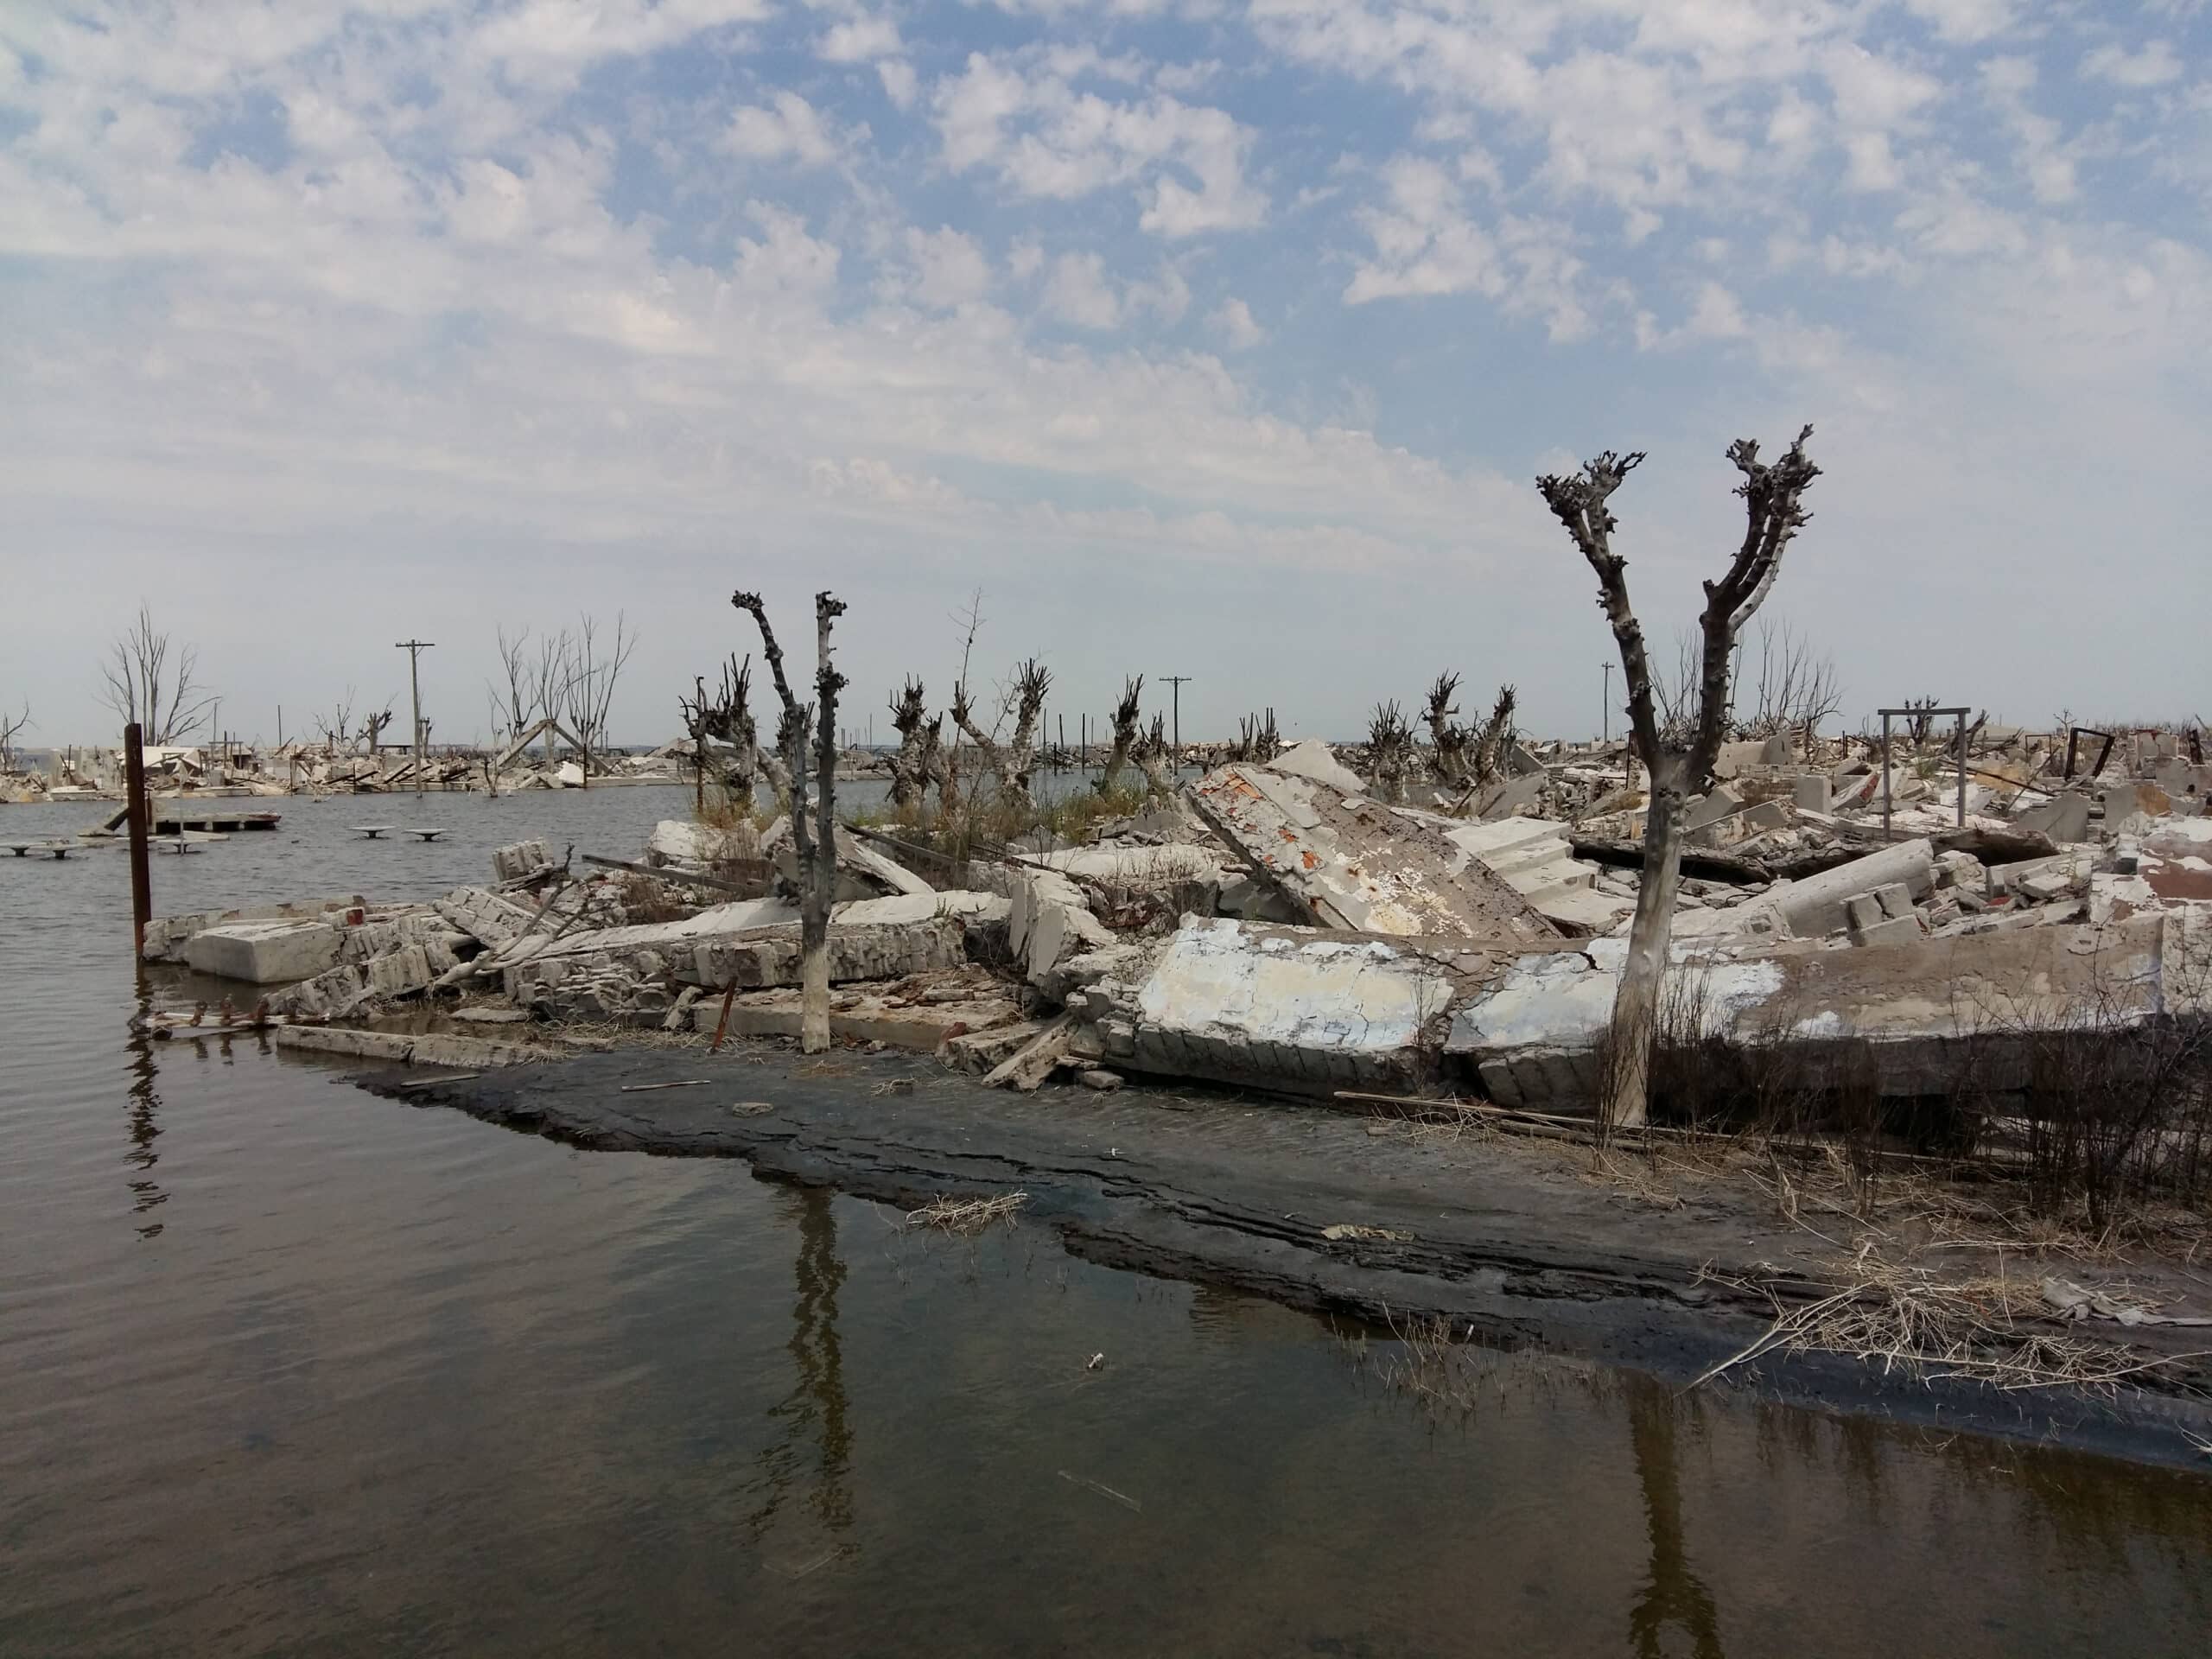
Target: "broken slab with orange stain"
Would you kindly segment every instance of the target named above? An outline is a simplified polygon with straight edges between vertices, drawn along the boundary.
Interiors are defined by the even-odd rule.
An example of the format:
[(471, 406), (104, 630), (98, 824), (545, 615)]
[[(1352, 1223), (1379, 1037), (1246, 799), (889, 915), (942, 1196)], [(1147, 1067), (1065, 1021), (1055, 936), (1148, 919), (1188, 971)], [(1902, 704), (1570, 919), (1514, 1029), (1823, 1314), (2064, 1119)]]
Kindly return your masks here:
[(1240, 762), (1217, 769), (1191, 786), (1191, 798), (1200, 817), (1264, 880), (1321, 926), (1399, 936), (1452, 936), (1543, 949), (1560, 938), (1560, 931), (1474, 855), (1450, 840), (1434, 816), (1396, 808), (1306, 777)]

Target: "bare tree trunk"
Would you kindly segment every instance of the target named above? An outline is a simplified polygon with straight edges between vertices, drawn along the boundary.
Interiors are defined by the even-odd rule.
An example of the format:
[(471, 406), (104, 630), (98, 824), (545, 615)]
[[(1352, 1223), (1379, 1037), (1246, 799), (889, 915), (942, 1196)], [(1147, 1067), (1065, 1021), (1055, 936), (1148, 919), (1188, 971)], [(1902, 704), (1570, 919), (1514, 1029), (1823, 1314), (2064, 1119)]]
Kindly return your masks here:
[(1804, 452), (1808, 425), (1777, 463), (1760, 463), (1756, 442), (1740, 439), (1727, 453), (1744, 480), (1737, 491), (1747, 507), (1745, 537), (1724, 577), (1707, 583), (1697, 707), (1684, 742), (1669, 743), (1662, 734), (1643, 629), (1630, 606), (1624, 559), (1611, 550), (1611, 536), (1618, 526), (1608, 500), (1645, 456), (1605, 452), (1573, 474), (1540, 477), (1538, 488), (1599, 578), (1599, 597), (1623, 659), (1633, 749), (1643, 756), (1650, 779), (1642, 882), (1609, 1033), (1610, 1071), (1600, 1103), (1604, 1128), (1643, 1123), (1680, 875), (1682, 808), (1689, 793), (1707, 789), (1726, 726), (1734, 647), (1742, 628), (1770, 593), (1787, 546), (1808, 518), (1802, 506), (1802, 493), (1820, 474)]
[(1635, 1128), (1647, 1122), (1647, 1103), (1652, 1056), (1656, 1044), (1659, 1002), (1670, 949), (1672, 922), (1680, 889), (1683, 804), (1678, 782), (1652, 789), (1646, 814), (1642, 875), (1624, 969), (1609, 1029), (1603, 1121), (1611, 1128)]
[[(833, 621), (847, 607), (826, 590), (817, 595), (817, 702), (811, 709), (797, 702), (785, 672), (783, 657), (758, 594), (738, 592), (732, 603), (753, 615), (762, 636), (764, 652), (783, 707), (779, 733), (781, 753), (776, 770), (787, 791), (791, 831), (798, 868), (802, 953), (802, 1052), (820, 1054), (830, 1047), (829, 928), (836, 886), (835, 783), (838, 756), (836, 721), (837, 695), (847, 683), (833, 666), (830, 640)], [(810, 825), (807, 787), (808, 728), (814, 721), (815, 822)]]
[(1114, 712), (1112, 746), (1096, 787), (1101, 793), (1112, 790), (1139, 740), (1143, 676), (1125, 680), (1124, 692)]
[(806, 894), (802, 912), (802, 1052), (819, 1054), (830, 1047), (829, 925), (836, 885), (835, 785), (839, 756), (836, 721), (838, 693), (845, 683), (832, 664), (831, 630), (834, 620), (847, 607), (825, 590), (817, 595), (817, 732), (815, 742), (817, 843), (811, 861), (801, 870)]

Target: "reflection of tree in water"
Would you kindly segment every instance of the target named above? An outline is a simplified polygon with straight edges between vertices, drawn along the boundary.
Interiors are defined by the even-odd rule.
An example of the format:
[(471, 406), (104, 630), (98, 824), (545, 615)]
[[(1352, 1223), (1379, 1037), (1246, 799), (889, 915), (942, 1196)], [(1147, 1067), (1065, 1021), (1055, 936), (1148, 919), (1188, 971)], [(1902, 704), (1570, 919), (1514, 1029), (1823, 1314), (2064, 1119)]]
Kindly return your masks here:
[[(160, 1157), (154, 1145), (162, 1132), (158, 1118), (162, 1103), (156, 1087), (158, 1071), (154, 1055), (155, 1044), (148, 1032), (134, 1027), (130, 1042), (131, 1083), (128, 1090), (127, 1122), (130, 1148), (126, 1160), (142, 1174), (129, 1181), (135, 1214), (143, 1215), (167, 1201), (168, 1193), (145, 1173), (153, 1170)], [(142, 1222), (137, 1230), (143, 1239), (156, 1236), (163, 1230), (160, 1222)], [(141, 1023), (151, 1007), (150, 999), (142, 988), (137, 1007)]]
[(823, 1189), (804, 1188), (795, 1198), (798, 1238), (792, 1334), (788, 1346), (797, 1372), (793, 1388), (767, 1414), (779, 1431), (761, 1458), (766, 1494), (747, 1522), (755, 1542), (764, 1536), (791, 1488), (804, 1474), (810, 1458), (816, 1470), (809, 1504), (819, 1522), (831, 1532), (843, 1532), (852, 1524), (852, 1503), (847, 1483), (852, 1442), (842, 1374), (836, 1297), (847, 1272), (837, 1254), (832, 1195)]
[(1637, 1652), (1647, 1658), (1664, 1653), (1661, 1634), (1669, 1624), (1681, 1625), (1697, 1659), (1721, 1659), (1716, 1610), (1710, 1592), (1689, 1566), (1684, 1548), (1675, 1437), (1675, 1406), (1662, 1386), (1640, 1380), (1629, 1385), (1629, 1414), (1634, 1458), (1645, 1508), (1650, 1554), (1648, 1578), (1630, 1614), (1630, 1639)]

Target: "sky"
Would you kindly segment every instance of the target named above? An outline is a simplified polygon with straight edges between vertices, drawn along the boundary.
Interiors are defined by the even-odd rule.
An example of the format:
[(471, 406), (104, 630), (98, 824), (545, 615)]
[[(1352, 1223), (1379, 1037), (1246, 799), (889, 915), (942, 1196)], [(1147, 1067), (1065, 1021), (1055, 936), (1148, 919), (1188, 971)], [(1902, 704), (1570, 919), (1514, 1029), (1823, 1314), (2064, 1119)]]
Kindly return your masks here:
[(32, 709), (31, 743), (114, 741), (96, 663), (142, 601), (199, 658), (227, 730), (270, 739), (345, 695), (404, 709), (412, 637), (436, 739), (488, 737), (496, 634), (626, 617), (643, 639), (614, 700), (617, 741), (674, 736), (678, 693), (757, 637), (728, 594), (760, 589), (797, 663), (811, 669), (813, 593), (837, 592), (849, 728), (887, 734), (887, 696), (910, 672), (943, 707), (962, 656), (961, 612), (979, 588), (978, 688), (1039, 656), (1071, 737), (1134, 674), (1181, 675), (1185, 736), (1231, 735), (1243, 712), (1271, 706), (1286, 734), (1357, 734), (1372, 705), (1458, 671), (1469, 711), (1512, 681), (1528, 731), (1579, 738), (1599, 727), (1612, 647), (1584, 565), (1533, 484), (1605, 448), (1649, 453), (1614, 502), (1637, 611), (1662, 648), (1691, 624), (1742, 528), (1726, 448), (1741, 435), (1777, 450), (1808, 421), (1822, 475), (1767, 610), (1836, 661), (1846, 720), (1923, 695), (2026, 722), (2212, 715), (2206, 636), (2212, 87), (2203, 0), (13, 0), (0, 10), (0, 699)]

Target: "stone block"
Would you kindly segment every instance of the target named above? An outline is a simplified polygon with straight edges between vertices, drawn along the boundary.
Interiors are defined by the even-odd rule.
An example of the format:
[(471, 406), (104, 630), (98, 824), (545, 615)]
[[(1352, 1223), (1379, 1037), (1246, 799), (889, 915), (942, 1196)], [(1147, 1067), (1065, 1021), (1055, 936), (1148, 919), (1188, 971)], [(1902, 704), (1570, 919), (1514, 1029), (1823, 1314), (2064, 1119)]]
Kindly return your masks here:
[(1854, 931), (1862, 931), (1877, 925), (1884, 918), (1884, 911), (1876, 895), (1871, 893), (1853, 896), (1845, 901), (1844, 906), (1847, 925)]
[(1746, 834), (1787, 828), (1792, 823), (1792, 814), (1789, 808), (1778, 800), (1769, 800), (1749, 806), (1734, 819), (1735, 826)]
[(345, 941), (340, 930), (322, 921), (274, 919), (221, 924), (196, 932), (183, 946), (184, 961), (198, 972), (258, 984), (280, 984), (310, 979), (336, 964)]
[(1319, 739), (1306, 739), (1283, 748), (1266, 766), (1270, 771), (1309, 779), (1346, 795), (1363, 796), (1366, 793), (1363, 780), (1337, 760), (1329, 745)]
[(2075, 791), (2059, 794), (2042, 805), (2032, 807), (2016, 814), (2012, 822), (2020, 829), (2040, 832), (2056, 843), (2079, 842), (2088, 839), (2090, 803), (2087, 795)]
[(1912, 915), (1914, 908), (1913, 896), (1903, 883), (1887, 883), (1875, 890), (1874, 896), (1878, 901), (1883, 916), (1892, 919)]
[(555, 861), (547, 843), (542, 840), (529, 840), (497, 849), (493, 855), (493, 866), (495, 880), (504, 882), (520, 880), (555, 868)]
[(370, 995), (377, 996), (401, 996), (421, 991), (435, 978), (424, 947), (411, 944), (369, 962), (364, 967), (364, 986)]
[(1854, 943), (1862, 947), (1890, 947), (1906, 944), (1919, 944), (1925, 937), (1917, 917), (1909, 913), (1904, 916), (1885, 920), (1859, 931), (1854, 936)]
[(1793, 804), (1801, 810), (1827, 814), (1833, 810), (1834, 785), (1827, 777), (1815, 772), (1798, 776), (1793, 782)]

